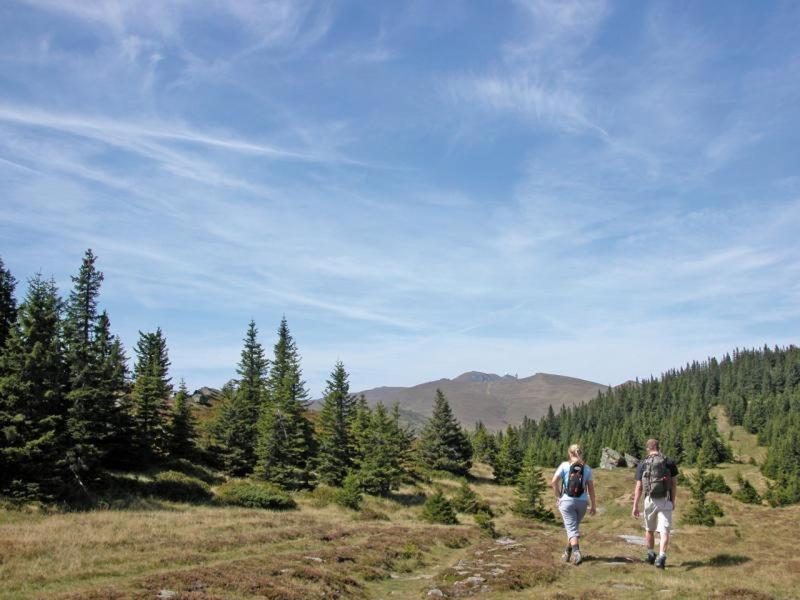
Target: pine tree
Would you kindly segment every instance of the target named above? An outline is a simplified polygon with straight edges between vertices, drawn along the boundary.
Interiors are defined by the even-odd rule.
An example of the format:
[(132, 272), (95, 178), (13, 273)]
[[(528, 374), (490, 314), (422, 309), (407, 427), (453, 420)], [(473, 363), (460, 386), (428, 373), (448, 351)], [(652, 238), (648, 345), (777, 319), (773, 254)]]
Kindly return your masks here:
[(170, 414), (169, 431), (169, 452), (171, 457), (191, 459), (196, 455), (197, 449), (195, 439), (197, 438), (195, 420), (192, 414), (188, 392), (185, 382), (181, 380), (178, 392), (175, 396)]
[(494, 437), (489, 434), (482, 422), (478, 422), (471, 438), (475, 459), (488, 464), (492, 464), (496, 458), (497, 448)]
[(16, 320), (16, 316), (17, 308), (14, 294), (16, 285), (16, 281), (10, 271), (5, 268), (2, 258), (0, 258), (0, 353), (1, 355)]
[(48, 498), (65, 493), (64, 484), (68, 479), (71, 483), (63, 458), (65, 450), (64, 422), (67, 408), (65, 397), (68, 376), (64, 358), (61, 325), (62, 304), (54, 282), (45, 280), (38, 274), (30, 280), (28, 290), (6, 343), (6, 350), (0, 359), (0, 468), (0, 492), (14, 496)]
[(405, 473), (411, 471), (414, 467), (413, 446), (416, 439), (416, 434), (410, 426), (401, 424), (399, 403), (395, 401), (392, 406), (389, 427), (391, 440), (394, 451), (401, 473)]
[(64, 325), (70, 381), (70, 390), (67, 397), (69, 408), (67, 427), (70, 439), (68, 457), (72, 471), (79, 477), (92, 478), (109, 449), (117, 410), (115, 395), (111, 389), (116, 386), (116, 381), (105, 381), (104, 377), (116, 377), (113, 373), (106, 372), (106, 359), (111, 347), (110, 323), (106, 313), (97, 316), (97, 302), (103, 274), (95, 269), (96, 258), (90, 248), (86, 253), (78, 275), (72, 278), (74, 287), (66, 304), (66, 319)]
[(245, 475), (253, 471), (256, 461), (255, 451), (259, 418), (267, 403), (268, 397), (266, 383), (268, 364), (262, 345), (257, 340), (257, 330), (255, 322), (251, 320), (245, 338), (237, 373), (240, 377), (236, 391), (230, 403), (225, 405), (215, 429), (215, 437), (223, 448), (223, 459), (227, 471), (234, 475)]
[(337, 361), (326, 387), (318, 424), (319, 453), (317, 471), (320, 482), (335, 486), (340, 486), (347, 473), (353, 466), (353, 444), (350, 438), (350, 429), (355, 413), (355, 398), (349, 394), (348, 375), (341, 361)]
[(256, 450), (257, 462), (255, 472), (257, 476), (288, 489), (298, 489), (311, 485), (311, 475), (312, 459), (315, 453), (315, 440), (313, 436), (313, 428), (305, 413), (307, 407), (306, 400), (308, 396), (300, 369), (300, 358), (284, 316), (280, 325), (267, 385), (269, 400), (259, 420)]
[(509, 426), (503, 438), (493, 466), (494, 475), (497, 482), (503, 485), (514, 485), (521, 470), (523, 458), (523, 454), (516, 429)]
[(431, 469), (448, 471), (458, 475), (465, 475), (471, 467), (472, 461), (472, 447), (468, 438), (455, 418), (445, 397), (441, 390), (437, 390), (435, 403), (433, 412), (421, 433), (417, 448), (418, 456), (422, 465)]
[(483, 506), (477, 494), (472, 489), (466, 479), (462, 483), (452, 501), (453, 508), (458, 512), (471, 514), (475, 514)]
[(166, 438), (166, 401), (172, 389), (168, 375), (169, 361), (167, 353), (166, 341), (159, 327), (154, 333), (141, 333), (136, 347), (137, 361), (135, 365), (134, 374), (132, 418), (134, 451), (144, 464), (150, 463), (164, 453)]
[(110, 433), (106, 441), (106, 452), (103, 462), (107, 467), (125, 467), (131, 465), (130, 442), (133, 436), (132, 410), (130, 392), (130, 375), (127, 364), (127, 359), (124, 347), (119, 337), (111, 335), (110, 324), (107, 313), (103, 312), (100, 316), (95, 337), (95, 350), (100, 374), (99, 380), (103, 398), (107, 399), (110, 406)]
[(422, 520), (432, 523), (445, 524), (449, 525), (458, 523), (454, 509), (451, 502), (445, 497), (441, 489), (437, 489), (435, 493), (428, 497), (423, 507), (421, 515)]
[(526, 454), (522, 469), (517, 479), (516, 498), (512, 511), (518, 515), (544, 521), (553, 521), (555, 517), (551, 511), (545, 507), (543, 497), (548, 487), (541, 470), (535, 463), (536, 453), (531, 449)]
[(400, 448), (398, 444), (397, 430), (393, 419), (389, 414), (383, 404), (379, 402), (371, 413), (371, 420), (366, 433), (365, 448), (369, 449), (362, 458), (358, 472), (358, 477), (361, 488), (364, 492), (375, 495), (386, 495), (393, 489), (399, 488), (402, 473)]
[(737, 482), (740, 488), (733, 493), (733, 497), (744, 503), (753, 504), (761, 504), (762, 498), (752, 484), (748, 480), (744, 479), (740, 472), (737, 475)]
[(70, 384), (73, 389), (91, 387), (95, 384), (92, 369), (94, 365), (93, 341), (98, 318), (97, 305), (100, 287), (104, 277), (95, 267), (96, 258), (90, 248), (86, 252), (78, 275), (72, 277), (73, 289), (66, 304), (66, 321), (64, 327), (67, 351), (67, 360), (70, 372)]
[(369, 436), (372, 417), (372, 412), (367, 403), (366, 397), (362, 394), (357, 397), (354, 415), (349, 430), (352, 449), (351, 450), (355, 469), (358, 469), (370, 450), (370, 440)]
[(687, 524), (709, 526), (714, 526), (716, 522), (714, 518), (724, 516), (721, 508), (716, 502), (707, 499), (706, 495), (709, 487), (709, 482), (707, 474), (704, 467), (700, 466), (695, 475), (690, 481), (690, 487), (692, 494), (692, 501), (683, 516), (683, 522)]

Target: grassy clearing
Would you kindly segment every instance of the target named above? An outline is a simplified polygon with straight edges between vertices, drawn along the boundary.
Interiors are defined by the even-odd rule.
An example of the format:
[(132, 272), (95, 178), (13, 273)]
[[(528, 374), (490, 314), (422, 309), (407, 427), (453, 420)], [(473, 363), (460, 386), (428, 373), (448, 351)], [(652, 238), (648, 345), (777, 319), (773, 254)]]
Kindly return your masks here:
[[(424, 497), (434, 486), (407, 486), (390, 498), (366, 498), (364, 511), (358, 513), (332, 505), (324, 492), (295, 495), (299, 509), (289, 512), (145, 501), (135, 510), (113, 510), (60, 514), (0, 510), (0, 598), (154, 598), (161, 589), (175, 590), (181, 598), (423, 598), (435, 587), (452, 597), (477, 595), (483, 598), (662, 598), (737, 597), (750, 598), (795, 598), (800, 566), (791, 541), (775, 534), (776, 526), (800, 521), (800, 506), (777, 509), (742, 504), (726, 495), (712, 494), (726, 512), (715, 529), (682, 526), (679, 522), (689, 491), (680, 489), (675, 534), (665, 573), (641, 562), (642, 548), (622, 540), (619, 534), (642, 535), (641, 524), (630, 516), (633, 471), (595, 471), (601, 513), (583, 522), (585, 564), (575, 568), (558, 560), (565, 541), (561, 525), (542, 525), (519, 519), (510, 513), (514, 489), (492, 484), (488, 467), (477, 465), (470, 483), (481, 498), (491, 503), (499, 533), (513, 540), (494, 540), (482, 535), (470, 515), (459, 515), (459, 526), (428, 525), (417, 520)], [(460, 481), (442, 478), (434, 483), (452, 497)], [(756, 472), (752, 465), (723, 465), (719, 471), (727, 475), (734, 466)]]

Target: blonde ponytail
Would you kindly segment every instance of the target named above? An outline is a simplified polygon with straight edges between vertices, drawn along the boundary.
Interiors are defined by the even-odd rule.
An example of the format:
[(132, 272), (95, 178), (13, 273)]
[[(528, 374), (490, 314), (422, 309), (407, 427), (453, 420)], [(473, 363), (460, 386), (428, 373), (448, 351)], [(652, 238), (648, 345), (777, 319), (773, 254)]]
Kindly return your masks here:
[(570, 446), (568, 450), (569, 455), (575, 457), (579, 463), (583, 464), (584, 460), (582, 454), (582, 449), (579, 444), (575, 443)]

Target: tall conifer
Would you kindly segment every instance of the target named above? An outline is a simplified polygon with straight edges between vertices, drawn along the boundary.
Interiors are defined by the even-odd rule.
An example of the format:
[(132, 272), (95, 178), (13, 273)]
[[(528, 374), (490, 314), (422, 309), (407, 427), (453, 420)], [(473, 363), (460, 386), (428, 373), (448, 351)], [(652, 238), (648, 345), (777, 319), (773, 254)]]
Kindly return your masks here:
[(105, 361), (111, 345), (110, 326), (107, 314), (103, 312), (102, 321), (97, 312), (98, 297), (103, 274), (95, 268), (96, 257), (90, 248), (86, 253), (77, 276), (72, 277), (73, 289), (66, 304), (66, 318), (64, 326), (70, 382), (70, 390), (67, 397), (69, 408), (67, 427), (70, 440), (68, 455), (71, 468), (76, 476), (93, 474), (109, 449), (115, 417), (116, 398), (109, 388), (114, 384), (103, 379), (111, 375), (105, 371)]
[(305, 414), (308, 394), (302, 377), (299, 355), (284, 316), (280, 325), (267, 385), (269, 400), (259, 420), (256, 450), (256, 476), (290, 489), (298, 489), (311, 485), (311, 462), (315, 451), (312, 425)]
[(447, 471), (460, 475), (466, 474), (471, 467), (472, 453), (472, 447), (468, 438), (455, 418), (443, 393), (437, 389), (434, 409), (432, 414), (421, 433), (417, 449), (420, 462), (428, 468)]
[(185, 382), (181, 380), (178, 391), (174, 399), (170, 413), (169, 432), (169, 452), (172, 457), (191, 459), (196, 453), (196, 447), (195, 443), (196, 433), (195, 420), (192, 414), (188, 392)]
[(215, 437), (223, 449), (223, 460), (228, 471), (235, 475), (245, 475), (253, 471), (256, 461), (255, 451), (259, 418), (266, 405), (268, 397), (266, 382), (268, 371), (268, 363), (262, 346), (257, 339), (258, 331), (255, 322), (251, 320), (248, 326), (237, 372), (240, 378), (235, 392), (229, 403), (224, 406), (215, 428)]
[(521, 470), (523, 458), (523, 453), (519, 441), (518, 433), (515, 428), (509, 426), (503, 438), (493, 466), (494, 476), (498, 483), (505, 485), (514, 485)]
[(166, 428), (166, 401), (172, 389), (168, 375), (169, 361), (167, 353), (166, 341), (159, 327), (154, 333), (141, 333), (136, 349), (137, 359), (134, 372), (132, 419), (133, 424), (134, 450), (145, 463), (151, 462), (164, 451)]
[(26, 297), (18, 312), (18, 319), (8, 338), (5, 352), (0, 359), (0, 462), (0, 491), (6, 494), (46, 498), (64, 493), (64, 482), (69, 478), (63, 458), (65, 448), (64, 421), (66, 414), (65, 392), (67, 381), (61, 326), (62, 303), (53, 280), (45, 280), (38, 274), (30, 280)]
[(355, 414), (355, 398), (349, 394), (348, 375), (341, 360), (337, 362), (325, 388), (323, 404), (318, 422), (319, 451), (317, 472), (320, 482), (335, 486), (341, 485), (348, 471), (353, 465), (353, 446), (350, 436), (350, 427)]
[(6, 269), (1, 257), (0, 258), (0, 354), (2, 354), (7, 339), (16, 320), (16, 314), (17, 308), (14, 294), (16, 285), (16, 281), (10, 271)]

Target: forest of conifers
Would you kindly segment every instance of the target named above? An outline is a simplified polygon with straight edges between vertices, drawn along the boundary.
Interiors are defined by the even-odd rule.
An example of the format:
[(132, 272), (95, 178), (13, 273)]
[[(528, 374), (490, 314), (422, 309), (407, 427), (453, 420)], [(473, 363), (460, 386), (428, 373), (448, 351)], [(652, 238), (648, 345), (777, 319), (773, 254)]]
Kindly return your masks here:
[(419, 435), (401, 424), (398, 408), (368, 407), (364, 398), (350, 394), (347, 372), (340, 361), (333, 368), (319, 413), (310, 414), (299, 354), (285, 318), (280, 323), (272, 356), (268, 359), (252, 320), (247, 328), (236, 378), (227, 384), (209, 422), (197, 425), (185, 385), (173, 394), (166, 338), (161, 330), (140, 333), (132, 372), (120, 339), (112, 333), (109, 316), (98, 308), (103, 275), (96, 266), (97, 257), (88, 249), (67, 298), (63, 301), (52, 279), (34, 275), (20, 304), (16, 300), (16, 281), (0, 260), (0, 497), (76, 503), (93, 502), (108, 485), (110, 472), (143, 470), (181, 460), (210, 466), (236, 477), (252, 477), (292, 491), (323, 483), (383, 495), (424, 468), (466, 475), (474, 457), (491, 464), (500, 483), (517, 482), (521, 464), (551, 467), (562, 461), (569, 443), (581, 442), (589, 464), (596, 464), (604, 446), (640, 457), (645, 439), (656, 436), (666, 454), (686, 465), (711, 466), (733, 458), (709, 413), (714, 405), (724, 406), (733, 424), (743, 425), (769, 449), (761, 471), (772, 480), (767, 497), (773, 505), (800, 502), (800, 351), (797, 347), (735, 351), (732, 355), (692, 364), (661, 376), (608, 389), (586, 404), (554, 411), (539, 421), (528, 420), (501, 433), (489, 433), (480, 423), (468, 434), (455, 420), (442, 393), (437, 394), (433, 414)]

